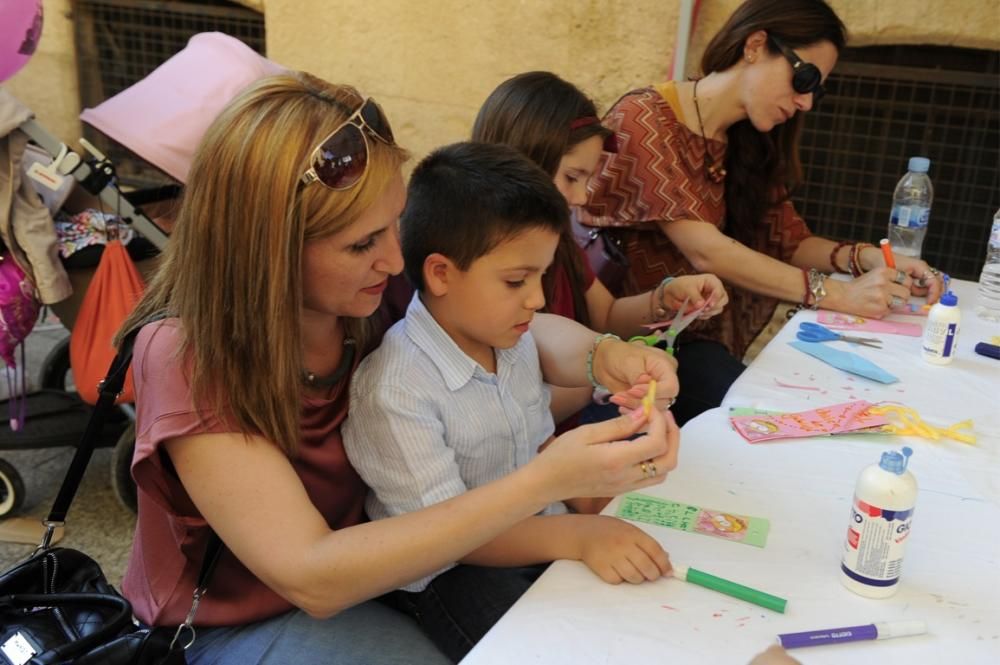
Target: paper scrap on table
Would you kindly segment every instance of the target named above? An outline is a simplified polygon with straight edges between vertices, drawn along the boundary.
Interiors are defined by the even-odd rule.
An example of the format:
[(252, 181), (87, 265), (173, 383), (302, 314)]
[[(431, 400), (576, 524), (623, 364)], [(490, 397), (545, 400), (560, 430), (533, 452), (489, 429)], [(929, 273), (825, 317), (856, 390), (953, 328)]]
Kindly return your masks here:
[(922, 328), (919, 324), (892, 321), (878, 320), (847, 314), (823, 310), (818, 313), (818, 322), (833, 330), (839, 330), (893, 334), (918, 337), (922, 336)]
[(834, 367), (882, 383), (889, 384), (897, 382), (899, 379), (877, 365), (856, 353), (844, 351), (833, 348), (824, 342), (814, 342), (792, 341), (789, 345)]
[(887, 415), (870, 411), (875, 405), (862, 399), (854, 401), (800, 412), (777, 414), (755, 414), (730, 417), (730, 422), (735, 430), (746, 440), (751, 443), (777, 439), (812, 437), (844, 433), (883, 432), (890, 421)]
[(727, 540), (764, 548), (769, 528), (769, 519), (739, 515), (728, 512), (700, 507), (636, 493), (630, 493), (623, 496), (615, 516), (625, 519), (717, 537)]

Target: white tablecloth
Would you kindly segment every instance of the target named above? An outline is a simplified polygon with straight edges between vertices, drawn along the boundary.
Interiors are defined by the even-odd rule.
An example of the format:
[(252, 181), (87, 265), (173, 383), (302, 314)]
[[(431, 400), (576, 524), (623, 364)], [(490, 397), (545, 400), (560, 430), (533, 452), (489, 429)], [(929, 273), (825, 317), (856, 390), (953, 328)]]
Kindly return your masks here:
[[(557, 665), (673, 663), (706, 665), (745, 663), (782, 633), (906, 619), (925, 619), (930, 631), (924, 636), (819, 647), (792, 652), (807, 665), (858, 663), (1000, 663), (1000, 362), (972, 353), (975, 343), (1000, 334), (1000, 326), (976, 319), (973, 309), (975, 283), (954, 283), (964, 313), (957, 356), (951, 366), (931, 366), (920, 359), (920, 338), (882, 335), (884, 351), (835, 345), (864, 355), (899, 377), (901, 382), (887, 386), (843, 373), (789, 347), (800, 321), (815, 320), (815, 312), (802, 312), (780, 332), (731, 389), (722, 408), (707, 412), (683, 428), (680, 465), (662, 485), (646, 492), (672, 500), (771, 520), (771, 528), (765, 549), (655, 526), (639, 525), (661, 541), (674, 560), (788, 599), (787, 613), (780, 614), (674, 579), (636, 585), (605, 585), (580, 562), (557, 561), (463, 662), (471, 665), (541, 663)], [(874, 600), (854, 595), (839, 584), (839, 565), (854, 487), (859, 470), (877, 461), (882, 451), (906, 444), (915, 450), (909, 467), (921, 485), (898, 593), (890, 599)], [(728, 426), (726, 406), (743, 406), (794, 411), (855, 399), (896, 401), (915, 408), (933, 425), (947, 425), (972, 417), (979, 440), (977, 445), (894, 436), (841, 436), (748, 444)], [(788, 384), (821, 388), (817, 391), (778, 386), (774, 378)], [(896, 317), (921, 324), (924, 318)]]

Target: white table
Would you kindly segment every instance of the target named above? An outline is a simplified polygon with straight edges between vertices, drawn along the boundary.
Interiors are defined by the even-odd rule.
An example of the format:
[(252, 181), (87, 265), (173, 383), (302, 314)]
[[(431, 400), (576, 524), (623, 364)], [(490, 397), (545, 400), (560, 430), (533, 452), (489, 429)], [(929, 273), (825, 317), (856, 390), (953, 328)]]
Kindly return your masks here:
[[(1000, 326), (976, 319), (973, 309), (975, 283), (953, 283), (964, 313), (957, 356), (951, 366), (932, 366), (919, 359), (920, 338), (871, 334), (884, 340), (885, 351), (858, 351), (901, 378), (899, 384), (883, 385), (846, 374), (789, 347), (800, 322), (817, 318), (813, 312), (802, 312), (780, 332), (729, 391), (723, 407), (706, 413), (683, 427), (680, 465), (663, 484), (646, 493), (677, 501), (770, 519), (772, 525), (765, 549), (655, 526), (641, 525), (667, 548), (674, 560), (788, 599), (786, 614), (780, 614), (671, 578), (636, 586), (604, 584), (581, 563), (557, 561), (465, 659), (467, 665), (544, 663), (574, 665), (617, 663), (741, 664), (775, 640), (775, 634), (904, 619), (925, 619), (930, 631), (924, 636), (817, 647), (791, 652), (807, 664), (894, 663), (1000, 663), (1000, 362), (973, 354), (974, 343), (1000, 334)], [(853, 594), (838, 583), (839, 565), (855, 481), (862, 467), (877, 462), (882, 451), (905, 445), (914, 449), (910, 468), (921, 485), (898, 594), (888, 600), (870, 600)], [(899, 401), (918, 410), (930, 424), (947, 425), (972, 417), (979, 440), (977, 445), (894, 436), (841, 436), (748, 444), (729, 427), (727, 406), (744, 406), (793, 411), (854, 399)], [(790, 384), (822, 387), (827, 393), (778, 386), (774, 377)], [(892, 317), (922, 324), (924, 318)], [(837, 341), (838, 348), (858, 350)]]

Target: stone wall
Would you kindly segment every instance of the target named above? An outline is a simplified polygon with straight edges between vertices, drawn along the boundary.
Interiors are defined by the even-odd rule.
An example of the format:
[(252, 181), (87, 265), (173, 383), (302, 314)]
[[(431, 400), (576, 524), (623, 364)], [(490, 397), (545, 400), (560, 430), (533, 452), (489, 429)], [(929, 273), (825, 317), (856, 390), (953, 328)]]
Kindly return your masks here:
[[(479, 105), (497, 84), (513, 74), (533, 69), (549, 69), (576, 83), (605, 108), (629, 89), (669, 76), (681, 0), (370, 0), (350, 3), (325, 0), (241, 0), (242, 5), (264, 7), (269, 57), (290, 67), (305, 69), (333, 81), (353, 83), (385, 105), (400, 139), (418, 157), (437, 145), (466, 138)], [(854, 44), (926, 43), (1000, 49), (1000, 1), (986, 0), (835, 0), (831, 3), (848, 25)], [(79, 102), (70, 0), (44, 0), (45, 22), (39, 51), (23, 70), (3, 85), (35, 110), (41, 122), (63, 140), (79, 137)], [(689, 54), (687, 72), (694, 75), (704, 46), (740, 0), (702, 0)]]

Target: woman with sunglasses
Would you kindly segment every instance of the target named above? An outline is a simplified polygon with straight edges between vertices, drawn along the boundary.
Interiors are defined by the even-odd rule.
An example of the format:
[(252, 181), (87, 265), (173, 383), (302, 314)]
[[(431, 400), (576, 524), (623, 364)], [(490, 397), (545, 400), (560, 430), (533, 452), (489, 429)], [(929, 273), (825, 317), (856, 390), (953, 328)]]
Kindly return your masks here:
[[(396, 144), (380, 107), (349, 86), (333, 86), (304, 73), (264, 78), (239, 95), (207, 130), (194, 161), (175, 229), (160, 268), (122, 331), (138, 328), (133, 366), (137, 398), (137, 438), (132, 470), (138, 487), (139, 515), (132, 553), (122, 586), (139, 619), (149, 625), (174, 627), (184, 620), (212, 531), (225, 545), (194, 618), (195, 640), (186, 653), (189, 664), (320, 663), (444, 663), (444, 658), (409, 618), (373, 599), (459, 559), (556, 499), (620, 493), (663, 481), (642, 471), (650, 460), (664, 472), (676, 466), (678, 435), (658, 410), (636, 424), (627, 416), (560, 436), (533, 461), (510, 476), (424, 510), (371, 523), (364, 516), (365, 487), (345, 456), (339, 429), (347, 411), (350, 378), (361, 356), (377, 342), (373, 319), (389, 277), (403, 268), (396, 223), (406, 197), (400, 168), (408, 154)], [(587, 385), (589, 365), (600, 381), (620, 391), (653, 377), (664, 382), (668, 398), (677, 392), (673, 366), (663, 355), (611, 340), (595, 345), (595, 334), (567, 319), (541, 316), (533, 328), (548, 381), (567, 386)], [(620, 444), (638, 429), (648, 429), (648, 435)]]
[[(608, 156), (594, 179), (581, 221), (607, 230), (623, 247), (631, 264), (622, 292), (637, 293), (655, 286), (667, 274), (712, 272), (730, 284), (730, 307), (721, 315), (688, 327), (689, 335), (717, 341), (715, 362), (704, 356), (705, 371), (717, 374), (715, 384), (727, 387), (740, 371), (739, 359), (770, 319), (778, 300), (877, 318), (906, 302), (911, 293), (936, 302), (942, 287), (938, 272), (920, 260), (896, 255), (896, 269), (887, 268), (879, 249), (864, 243), (838, 243), (812, 235), (787, 196), (801, 178), (797, 144), (805, 113), (812, 109), (824, 93), (823, 82), (833, 68), (847, 36), (843, 23), (823, 0), (749, 0), (740, 6), (708, 44), (702, 59), (703, 79), (659, 85), (627, 93), (609, 112), (604, 123), (618, 133), (619, 153)], [(825, 279), (833, 271), (853, 274), (851, 282)]]

